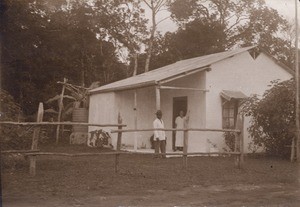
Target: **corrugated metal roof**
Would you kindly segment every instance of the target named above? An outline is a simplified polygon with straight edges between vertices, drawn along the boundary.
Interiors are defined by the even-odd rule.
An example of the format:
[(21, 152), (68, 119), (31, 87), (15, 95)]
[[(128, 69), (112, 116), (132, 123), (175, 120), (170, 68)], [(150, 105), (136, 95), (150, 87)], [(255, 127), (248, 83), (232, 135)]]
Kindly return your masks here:
[(174, 63), (154, 70), (131, 77), (115, 82), (106, 85), (90, 90), (90, 93), (100, 93), (119, 90), (125, 90), (148, 86), (157, 84), (157, 82), (164, 80), (168, 78), (173, 77), (190, 72), (196, 69), (200, 70), (205, 67), (217, 62), (233, 56), (240, 53), (241, 53), (249, 50), (257, 46), (251, 46), (234, 50), (217, 53), (199, 57), (183, 60)]

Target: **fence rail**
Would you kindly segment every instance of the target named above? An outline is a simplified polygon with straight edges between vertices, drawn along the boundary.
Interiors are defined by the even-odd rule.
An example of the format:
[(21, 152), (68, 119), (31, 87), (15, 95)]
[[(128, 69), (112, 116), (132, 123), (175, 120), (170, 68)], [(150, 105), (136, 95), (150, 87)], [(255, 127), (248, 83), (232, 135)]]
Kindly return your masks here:
[(200, 128), (188, 128), (184, 129), (170, 128), (158, 128), (154, 129), (152, 128), (150, 129), (133, 129), (115, 130), (111, 130), (111, 133), (128, 132), (134, 132), (151, 131), (203, 131), (220, 132), (232, 132), (241, 133), (241, 131), (237, 129), (218, 129)]
[(40, 152), (40, 150), (7, 150), (5, 151), (1, 151), (1, 154), (13, 154), (18, 153), (23, 154), (27, 154)]
[[(34, 156), (39, 155), (44, 156), (42, 155), (48, 156), (46, 155), (61, 156), (73, 157), (88, 156), (96, 156), (109, 155), (128, 154), (132, 155), (133, 154), (152, 155), (155, 153), (153, 152), (140, 152), (120, 151), (109, 152), (95, 153), (70, 153), (50, 152), (41, 152), (38, 150), (15, 150), (11, 151), (1, 151), (2, 154), (12, 154), (16, 153), (25, 154), (25, 156)], [(159, 153), (162, 155), (181, 155), (179, 156), (186, 155), (240, 155), (240, 152), (209, 152), (211, 153), (205, 152), (193, 152), (185, 153), (175, 152), (173, 153)]]
[(127, 126), (123, 124), (102, 124), (90, 123), (72, 122), (18, 122), (2, 121), (1, 123), (0, 121), (0, 125), (12, 125), (29, 126), (38, 126), (53, 125), (57, 126), (58, 125), (74, 125), (87, 126), (91, 126), (108, 127), (116, 127), (120, 126), (125, 127)]
[[(243, 149), (243, 129), (241, 126), (236, 129), (220, 129), (198, 128), (188, 128), (188, 121), (185, 121), (183, 129), (168, 128), (160, 129), (122, 129), (127, 126), (122, 123), (122, 119), (119, 113), (118, 118), (118, 124), (112, 124), (84, 123), (76, 122), (42, 122), (43, 112), (43, 107), (40, 103), (38, 114), (37, 122), (18, 122), (4, 121), (0, 122), (0, 125), (27, 126), (35, 126), (35, 130), (33, 134), (31, 150), (15, 150), (1, 151), (2, 154), (17, 153), (22, 153), (30, 158), (30, 166), (29, 171), (32, 176), (35, 176), (36, 172), (36, 156), (65, 156), (69, 157), (90, 156), (115, 155), (115, 172), (117, 173), (119, 170), (119, 165), (120, 161), (119, 159), (121, 154), (139, 154), (150, 155), (155, 153), (153, 152), (134, 152), (124, 151), (121, 149), (122, 141), (122, 133), (138, 132), (145, 131), (184, 131), (184, 135), (183, 152), (181, 153), (176, 152), (170, 153), (159, 153), (162, 155), (178, 155), (182, 156), (183, 160), (183, 165), (184, 169), (187, 169), (187, 157), (190, 155), (235, 155), (235, 165), (240, 168), (243, 163), (243, 158), (244, 154)], [(73, 153), (47, 152), (41, 152), (38, 148), (38, 144), (40, 129), (41, 126), (46, 126), (49, 125), (76, 125), (87, 126), (110, 127), (117, 127), (117, 130), (112, 130), (111, 133), (117, 133), (117, 140), (116, 151), (112, 152), (92, 153)], [(234, 152), (214, 152), (210, 153), (204, 152), (188, 152), (188, 131), (199, 131), (222, 132), (233, 132), (235, 136), (235, 147)]]

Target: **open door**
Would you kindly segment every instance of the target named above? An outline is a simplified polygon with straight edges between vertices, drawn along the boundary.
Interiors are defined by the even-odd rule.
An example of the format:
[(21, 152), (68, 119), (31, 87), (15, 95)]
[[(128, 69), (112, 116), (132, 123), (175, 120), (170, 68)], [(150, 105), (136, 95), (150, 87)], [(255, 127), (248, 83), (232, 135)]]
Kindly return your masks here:
[[(187, 110), (187, 96), (183, 96), (185, 97), (174, 97), (173, 100), (173, 110), (172, 125), (174, 129), (175, 127), (175, 120), (178, 115), (179, 117), (179, 112), (182, 110), (186, 116)], [(172, 149), (174, 152), (175, 148), (175, 136), (176, 132), (174, 131), (173, 130), (172, 137)]]

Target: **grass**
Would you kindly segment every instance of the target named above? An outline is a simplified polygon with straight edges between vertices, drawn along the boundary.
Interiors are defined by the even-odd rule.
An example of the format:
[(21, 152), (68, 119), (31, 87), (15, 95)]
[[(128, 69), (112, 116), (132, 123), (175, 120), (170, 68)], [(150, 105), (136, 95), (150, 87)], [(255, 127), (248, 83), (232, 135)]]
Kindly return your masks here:
[[(115, 206), (119, 197), (121, 203), (131, 205), (154, 204), (174, 204), (164, 202), (162, 196), (168, 194), (180, 203), (194, 201), (199, 196), (196, 192), (201, 191), (203, 196), (201, 203), (188, 204), (190, 205), (204, 204), (221, 205), (227, 202), (234, 203), (236, 193), (249, 189), (248, 193), (258, 196), (256, 188), (271, 187), (296, 192), (299, 186), (299, 168), (298, 164), (279, 159), (264, 157), (256, 158), (246, 157), (243, 170), (234, 167), (233, 157), (188, 157), (188, 170), (182, 170), (182, 158), (155, 159), (150, 155), (120, 155), (120, 170), (119, 174), (114, 174), (114, 163), (115, 157), (111, 155), (104, 155), (95, 157), (63, 157), (47, 156), (38, 158), (37, 167), (37, 175), (33, 178), (29, 176), (28, 166), (13, 171), (6, 169), (2, 169), (1, 177), (4, 200), (9, 203), (14, 203), (14, 198), (20, 198), (20, 204), (33, 198), (37, 201), (42, 200), (56, 200), (59, 204), (63, 201), (65, 206), (72, 201), (81, 198), (85, 198), (85, 202), (89, 202), (92, 207), (93, 201), (88, 199), (97, 197), (108, 206)], [(99, 151), (99, 149), (94, 149), (78, 146), (49, 146), (42, 151), (70, 152), (68, 153)], [(289, 197), (285, 194), (275, 195), (281, 199), (277, 201), (283, 203), (288, 199), (298, 201), (293, 192)], [(176, 195), (179, 192), (184, 193), (191, 192), (195, 193), (194, 197)], [(244, 201), (250, 204), (256, 203), (255, 199), (248, 198), (245, 194)], [(154, 199), (161, 198), (162, 200), (151, 201), (146, 199), (148, 195), (153, 195)], [(264, 204), (265, 197), (260, 201), (259, 205)]]

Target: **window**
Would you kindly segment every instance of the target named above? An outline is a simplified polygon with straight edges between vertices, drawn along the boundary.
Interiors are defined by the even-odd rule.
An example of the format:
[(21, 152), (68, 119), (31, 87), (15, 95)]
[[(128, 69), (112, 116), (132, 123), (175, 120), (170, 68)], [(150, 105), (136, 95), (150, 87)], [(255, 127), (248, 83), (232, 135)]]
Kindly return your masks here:
[(224, 99), (223, 98), (222, 111), (222, 127), (225, 129), (231, 129), (235, 128), (236, 121), (238, 108), (238, 104), (237, 100), (231, 99), (233, 100), (228, 101)]

